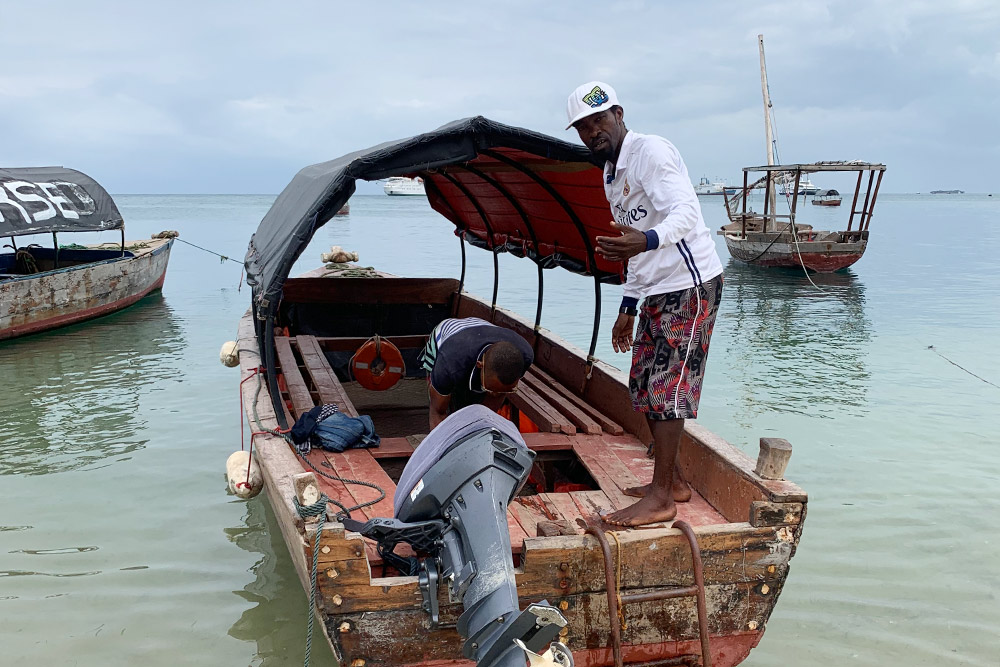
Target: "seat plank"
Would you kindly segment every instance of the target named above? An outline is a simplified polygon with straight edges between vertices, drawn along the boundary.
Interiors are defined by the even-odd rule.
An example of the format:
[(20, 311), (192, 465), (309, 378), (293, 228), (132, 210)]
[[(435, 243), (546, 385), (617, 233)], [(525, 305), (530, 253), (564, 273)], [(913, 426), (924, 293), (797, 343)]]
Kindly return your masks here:
[(518, 386), (516, 392), (509, 397), (510, 403), (527, 416), (542, 430), (552, 432), (560, 432), (572, 435), (576, 433), (576, 427), (570, 421), (526, 384), (522, 382)]
[(581, 432), (589, 434), (600, 434), (602, 430), (601, 426), (592, 418), (581, 409), (577, 407), (551, 387), (547, 385), (537, 377), (529, 373), (524, 376), (523, 380), (527, 385), (561, 414), (571, 421), (577, 428)]
[(358, 413), (336, 375), (330, 366), (315, 337), (304, 335), (300, 335), (295, 337), (305, 367), (318, 393), (323, 404), (336, 403), (341, 412), (351, 417), (357, 417)]
[(620, 435), (624, 433), (624, 428), (568, 389), (561, 383), (536, 365), (532, 365), (529, 369), (529, 374), (533, 375), (550, 387), (598, 423), (604, 431), (613, 435)]
[(413, 454), (414, 448), (409, 438), (403, 437), (382, 437), (379, 447), (367, 450), (375, 459), (392, 458), (408, 458)]
[(295, 418), (314, 407), (314, 402), (295, 359), (288, 337), (275, 337), (275, 345), (278, 358), (295, 414)]

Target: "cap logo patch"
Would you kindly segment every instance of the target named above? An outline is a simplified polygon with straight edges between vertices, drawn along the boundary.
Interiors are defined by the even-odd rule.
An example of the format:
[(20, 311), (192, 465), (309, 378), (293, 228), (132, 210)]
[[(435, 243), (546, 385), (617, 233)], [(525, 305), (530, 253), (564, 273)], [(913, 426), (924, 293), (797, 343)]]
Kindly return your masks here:
[(599, 107), (609, 101), (609, 96), (603, 89), (596, 85), (587, 95), (582, 98), (582, 101), (589, 106), (593, 108)]
[(625, 183), (622, 194), (625, 197), (629, 196), (630, 188), (626, 177), (625, 182)]

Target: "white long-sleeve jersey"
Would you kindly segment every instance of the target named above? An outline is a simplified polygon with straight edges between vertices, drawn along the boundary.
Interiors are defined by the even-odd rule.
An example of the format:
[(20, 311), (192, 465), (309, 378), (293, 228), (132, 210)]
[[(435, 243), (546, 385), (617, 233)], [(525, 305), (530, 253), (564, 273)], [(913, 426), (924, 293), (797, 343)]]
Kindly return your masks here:
[(710, 232), (704, 223), (700, 206), (683, 160), (674, 145), (662, 137), (629, 131), (626, 135), (616, 164), (607, 161), (604, 169), (606, 194), (615, 222), (627, 224), (646, 233), (650, 249), (631, 258), (628, 263), (624, 297), (628, 301), (693, 287), (721, 274), (723, 269)]

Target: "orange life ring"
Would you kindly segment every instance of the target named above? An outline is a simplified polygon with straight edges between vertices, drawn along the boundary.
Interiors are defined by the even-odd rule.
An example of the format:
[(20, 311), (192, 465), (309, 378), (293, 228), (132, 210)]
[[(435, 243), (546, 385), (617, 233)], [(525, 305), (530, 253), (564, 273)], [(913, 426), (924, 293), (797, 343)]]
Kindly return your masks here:
[(377, 391), (387, 390), (396, 384), (405, 374), (405, 366), (402, 355), (397, 347), (388, 340), (376, 335), (361, 346), (350, 360), (349, 366), (353, 377), (364, 388)]

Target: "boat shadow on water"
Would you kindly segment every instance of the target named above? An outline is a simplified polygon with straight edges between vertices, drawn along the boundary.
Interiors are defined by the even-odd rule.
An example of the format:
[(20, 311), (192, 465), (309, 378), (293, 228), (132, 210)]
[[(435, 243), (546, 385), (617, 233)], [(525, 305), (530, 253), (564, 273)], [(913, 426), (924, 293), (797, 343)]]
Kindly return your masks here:
[(733, 408), (748, 429), (763, 412), (775, 411), (827, 418), (839, 416), (847, 409), (858, 415), (867, 414), (871, 374), (866, 362), (872, 335), (872, 323), (866, 311), (866, 286), (850, 269), (833, 273), (805, 275), (802, 270), (756, 267), (731, 259), (727, 266), (724, 306), (716, 327), (727, 340)]
[(145, 447), (144, 420), (140, 406), (142, 396), (176, 365), (175, 359), (186, 345), (179, 323), (161, 293), (157, 292), (140, 300), (132, 307), (93, 321), (0, 343), (0, 375), (6, 380), (0, 388), (0, 436), (5, 443), (5, 454), (0, 460), (0, 475), (37, 475), (71, 471), (97, 465), (110, 457), (125, 455)]

